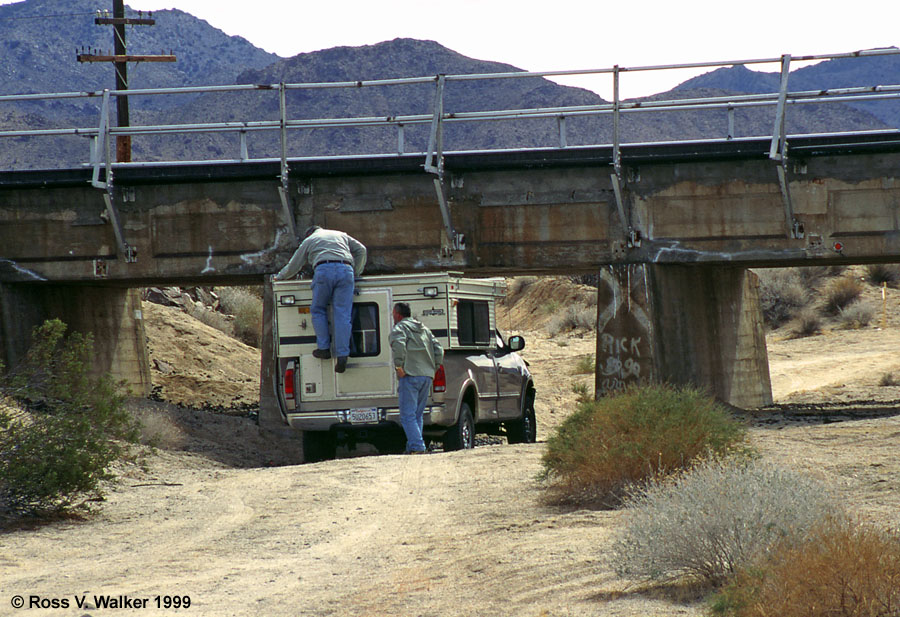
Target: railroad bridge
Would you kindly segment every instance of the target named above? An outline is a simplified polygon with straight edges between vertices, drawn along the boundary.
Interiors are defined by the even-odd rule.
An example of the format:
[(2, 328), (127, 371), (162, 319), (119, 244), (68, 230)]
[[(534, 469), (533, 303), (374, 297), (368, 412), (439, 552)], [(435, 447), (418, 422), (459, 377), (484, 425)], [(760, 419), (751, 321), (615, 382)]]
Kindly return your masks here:
[[(0, 132), (0, 139), (82, 133), (94, 143), (85, 164), (73, 169), (0, 171), (0, 360), (13, 366), (25, 353), (31, 328), (49, 317), (60, 317), (74, 329), (94, 333), (97, 368), (126, 379), (137, 393), (150, 391), (149, 370), (136, 288), (158, 284), (197, 285), (259, 284), (282, 267), (298, 244), (298, 232), (311, 224), (345, 230), (369, 247), (368, 273), (452, 270), (472, 275), (600, 273), (597, 348), (597, 392), (615, 390), (633, 380), (649, 378), (705, 387), (723, 401), (741, 407), (762, 406), (772, 401), (756, 278), (748, 267), (900, 262), (900, 131), (792, 135), (784, 132), (784, 118), (791, 105), (898, 97), (900, 85), (792, 93), (786, 86), (790, 56), (782, 56), (782, 90), (773, 94), (633, 104), (619, 100), (591, 107), (453, 113), (443, 108), (441, 89), (456, 79), (491, 79), (499, 76), (436, 76), (433, 115), (376, 118), (289, 120), (283, 107), (280, 121), (118, 128), (103, 120), (97, 128)], [(265, 159), (236, 158), (231, 160), (115, 163), (110, 156), (112, 142), (121, 135), (203, 131), (246, 132), (254, 130), (279, 132), (282, 156)], [(742, 105), (772, 108), (772, 134), (747, 137), (723, 137), (641, 144), (620, 143), (618, 125), (622, 113), (709, 108), (729, 114)], [(559, 143), (548, 147), (462, 152), (445, 151), (441, 137), (446, 123), (521, 119), (549, 118), (558, 124)], [(384, 125), (398, 129), (397, 153), (322, 157), (288, 156), (287, 139), (292, 131), (346, 125)], [(564, 118), (590, 114), (613, 118), (613, 143), (568, 146)], [(429, 144), (425, 152), (404, 152), (403, 127), (418, 123), (430, 127)], [(271, 396), (267, 362), (270, 341), (264, 336), (261, 403), (264, 409)], [(109, 99), (125, 92), (92, 93), (108, 116)], [(314, 85), (318, 87), (363, 87), (383, 82)], [(265, 88), (283, 94), (292, 85), (281, 84)], [(617, 81), (622, 69), (609, 70)]]

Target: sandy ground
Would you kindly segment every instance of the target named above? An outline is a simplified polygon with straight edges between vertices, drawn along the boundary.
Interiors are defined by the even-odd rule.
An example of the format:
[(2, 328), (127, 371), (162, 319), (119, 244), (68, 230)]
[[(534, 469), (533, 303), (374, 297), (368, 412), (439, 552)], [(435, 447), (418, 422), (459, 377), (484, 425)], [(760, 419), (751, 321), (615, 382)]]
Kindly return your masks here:
[[(469, 451), (420, 456), (352, 456), (318, 464), (296, 465), (289, 446), (261, 436), (247, 417), (178, 408), (159, 402), (140, 404), (140, 412), (162, 445), (136, 465), (122, 465), (121, 478), (92, 516), (0, 533), (0, 615), (233, 615), (368, 617), (372, 616), (585, 616), (702, 615), (704, 605), (694, 592), (678, 588), (644, 588), (616, 578), (606, 550), (625, 515), (618, 511), (565, 510), (544, 505), (538, 475), (543, 444), (485, 446)], [(888, 327), (835, 332), (798, 340), (769, 336), (770, 366), (777, 409), (749, 413), (752, 439), (768, 459), (816, 474), (831, 483), (858, 515), (890, 527), (900, 524), (900, 459), (895, 455), (900, 428), (900, 388), (878, 385), (885, 372), (900, 375), (900, 327), (891, 322)], [(591, 383), (591, 376), (572, 374), (579, 356), (595, 352), (592, 334), (571, 334), (550, 338), (541, 330), (523, 329), (521, 315), (509, 315), (507, 328), (527, 330), (524, 357), (530, 362), (538, 388), (537, 413), (541, 440), (573, 410), (572, 383)], [(203, 366), (204, 384), (177, 389), (198, 376), (176, 359), (175, 345), (157, 342), (170, 321), (158, 307), (147, 307), (148, 333), (155, 359), (163, 359), (170, 373), (157, 372), (159, 391), (187, 399), (192, 389), (223, 393), (218, 405), (253, 394), (232, 382), (255, 375), (254, 351), (182, 324), (179, 337), (197, 336), (235, 352), (235, 364), (247, 360), (249, 376), (221, 377), (234, 368), (218, 362)], [(14, 595), (69, 602), (69, 608), (17, 610), (10, 608)], [(96, 608), (95, 595), (150, 600), (144, 610)], [(189, 596), (189, 610), (157, 609), (155, 597)], [(546, 320), (531, 306), (532, 324)], [(87, 607), (76, 605), (84, 595)]]

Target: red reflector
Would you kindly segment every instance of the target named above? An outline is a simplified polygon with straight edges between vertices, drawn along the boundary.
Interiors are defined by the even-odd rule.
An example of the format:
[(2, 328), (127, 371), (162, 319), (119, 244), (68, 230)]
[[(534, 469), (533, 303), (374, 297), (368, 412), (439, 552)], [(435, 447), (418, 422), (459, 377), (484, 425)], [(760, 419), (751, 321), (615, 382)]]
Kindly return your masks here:
[(433, 381), (433, 392), (446, 392), (446, 380), (445, 373), (443, 365), (440, 365), (437, 369)]
[(285, 399), (290, 400), (294, 399), (294, 368), (287, 368), (284, 375), (284, 393)]

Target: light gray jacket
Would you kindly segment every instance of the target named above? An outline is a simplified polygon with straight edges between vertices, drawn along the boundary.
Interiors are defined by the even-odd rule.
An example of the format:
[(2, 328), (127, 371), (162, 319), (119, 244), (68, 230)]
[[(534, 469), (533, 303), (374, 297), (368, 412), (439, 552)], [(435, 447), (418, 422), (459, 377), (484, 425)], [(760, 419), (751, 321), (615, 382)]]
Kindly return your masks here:
[(426, 326), (411, 317), (407, 317), (396, 323), (391, 331), (389, 338), (395, 367), (402, 367), (407, 375), (433, 377), (437, 368), (443, 361), (444, 351), (441, 345)]
[(367, 256), (367, 251), (364, 245), (346, 233), (337, 230), (319, 229), (304, 240), (286, 265), (275, 276), (275, 280), (283, 280), (293, 278), (308, 263), (314, 267), (320, 262), (328, 260), (340, 260), (352, 263), (356, 277), (360, 277), (365, 267)]

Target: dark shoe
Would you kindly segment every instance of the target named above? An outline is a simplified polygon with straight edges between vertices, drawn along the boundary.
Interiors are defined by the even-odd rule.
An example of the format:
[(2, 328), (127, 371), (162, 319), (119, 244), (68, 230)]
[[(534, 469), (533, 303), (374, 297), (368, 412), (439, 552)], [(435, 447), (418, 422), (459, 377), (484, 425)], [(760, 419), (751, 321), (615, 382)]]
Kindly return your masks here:
[(426, 450), (416, 450), (414, 451), (405, 451), (404, 453), (408, 455), (413, 455), (426, 454)]
[(335, 368), (335, 372), (340, 373), (345, 372), (347, 364), (348, 358), (346, 357), (338, 357)]
[(313, 350), (312, 355), (319, 359), (327, 359), (331, 358), (331, 353), (329, 349), (317, 349), (319, 348)]

